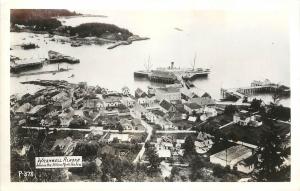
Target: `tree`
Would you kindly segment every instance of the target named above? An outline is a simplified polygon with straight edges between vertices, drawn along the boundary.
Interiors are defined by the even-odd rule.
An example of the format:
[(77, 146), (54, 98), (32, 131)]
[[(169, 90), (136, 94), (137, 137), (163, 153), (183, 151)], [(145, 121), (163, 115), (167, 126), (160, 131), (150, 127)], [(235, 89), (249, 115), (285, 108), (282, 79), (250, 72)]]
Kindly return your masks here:
[(148, 171), (151, 176), (152, 174), (160, 171), (159, 166), (161, 161), (156, 152), (154, 148), (153, 147), (149, 147), (146, 151), (145, 153), (149, 161), (150, 165)]
[(238, 111), (237, 107), (233, 105), (227, 105), (224, 110), (224, 114), (228, 115), (232, 115), (236, 112)]
[(123, 127), (119, 122), (118, 124), (117, 122), (116, 127), (119, 131), (121, 134), (124, 130), (124, 128)]
[(195, 150), (194, 140), (192, 136), (187, 136), (185, 140), (185, 144), (184, 142), (183, 147), (185, 150), (185, 154), (184, 152), (185, 156), (187, 154), (192, 154), (196, 151)]
[(255, 111), (257, 111), (261, 110), (261, 107), (262, 101), (263, 100), (254, 98), (251, 102), (250, 108)]
[(256, 172), (255, 176), (258, 181), (279, 181), (281, 177), (279, 175), (281, 169), (281, 165), (282, 165), (286, 156), (286, 155), (283, 148), (282, 147), (282, 143), (283, 139), (280, 137), (275, 129), (274, 125), (270, 125), (273, 127), (271, 127), (272, 131), (265, 131), (262, 136), (261, 141), (261, 145), (257, 153), (257, 161), (255, 165), (257, 169), (257, 174)]

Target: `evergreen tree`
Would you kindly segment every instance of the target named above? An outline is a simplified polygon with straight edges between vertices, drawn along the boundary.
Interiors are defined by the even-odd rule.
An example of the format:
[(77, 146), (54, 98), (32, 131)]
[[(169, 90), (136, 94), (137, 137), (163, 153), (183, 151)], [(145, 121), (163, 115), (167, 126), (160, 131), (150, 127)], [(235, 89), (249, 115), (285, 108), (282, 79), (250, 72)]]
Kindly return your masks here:
[(283, 148), (282, 147), (282, 137), (280, 137), (275, 129), (274, 125), (272, 125), (271, 129), (273, 130), (271, 131), (265, 132), (263, 133), (263, 137), (261, 139), (261, 146), (258, 151), (257, 153), (258, 159), (256, 165), (257, 172), (255, 174), (256, 179), (259, 181), (270, 181), (274, 182), (279, 181), (281, 177), (279, 176), (281, 167), (284, 161), (284, 157), (286, 157), (286, 155)]

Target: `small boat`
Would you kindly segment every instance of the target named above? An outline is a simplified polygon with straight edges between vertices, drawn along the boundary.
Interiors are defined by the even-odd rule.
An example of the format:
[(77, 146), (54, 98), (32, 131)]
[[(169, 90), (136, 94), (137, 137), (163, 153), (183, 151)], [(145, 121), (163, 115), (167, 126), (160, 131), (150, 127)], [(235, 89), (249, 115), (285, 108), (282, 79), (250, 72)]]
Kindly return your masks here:
[(182, 29), (175, 27), (174, 29), (178, 31), (184, 31)]
[(75, 76), (73, 73), (72, 75), (67, 78), (71, 78)]
[(53, 72), (52, 75), (55, 75), (56, 73), (57, 72)]

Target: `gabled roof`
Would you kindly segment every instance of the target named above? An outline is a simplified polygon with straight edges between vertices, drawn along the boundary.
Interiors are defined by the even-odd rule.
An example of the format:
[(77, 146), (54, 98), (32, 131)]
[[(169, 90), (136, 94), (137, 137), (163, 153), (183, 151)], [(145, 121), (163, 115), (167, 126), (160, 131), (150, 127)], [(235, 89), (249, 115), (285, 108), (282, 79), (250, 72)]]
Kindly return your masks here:
[(200, 97), (196, 98), (191, 98), (190, 101), (191, 103), (195, 103), (201, 106), (210, 105), (214, 105), (215, 103), (216, 102), (212, 99), (208, 97)]
[(184, 105), (191, 109), (199, 109), (202, 107), (196, 103), (192, 102), (193, 103), (185, 103)]
[(46, 107), (46, 105), (38, 105), (34, 107), (28, 112), (30, 114), (34, 114), (38, 112), (40, 110)]
[(25, 103), (19, 107), (16, 111), (16, 112), (21, 113), (25, 113), (29, 111), (32, 107), (33, 106), (29, 103)]
[(160, 103), (159, 105), (163, 108), (168, 111), (173, 105), (169, 102), (167, 100), (163, 99)]
[(146, 96), (147, 95), (146, 92), (145, 93), (142, 89), (138, 88), (135, 90), (135, 94), (139, 96), (141, 96), (145, 95)]

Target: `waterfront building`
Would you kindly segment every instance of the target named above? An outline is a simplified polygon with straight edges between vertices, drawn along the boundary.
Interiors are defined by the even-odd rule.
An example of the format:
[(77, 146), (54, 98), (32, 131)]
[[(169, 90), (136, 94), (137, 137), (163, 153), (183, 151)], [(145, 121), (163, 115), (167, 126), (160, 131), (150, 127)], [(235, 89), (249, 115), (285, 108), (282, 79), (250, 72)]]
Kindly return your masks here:
[(157, 88), (156, 91), (155, 97), (158, 101), (162, 101), (164, 99), (170, 101), (182, 100), (181, 99), (181, 94), (178, 88), (168, 87), (170, 88)]
[(153, 70), (151, 74), (149, 76), (150, 81), (161, 83), (171, 84), (176, 83), (174, 82), (178, 79), (177, 78), (174, 74), (174, 73), (166, 71), (160, 70)]

